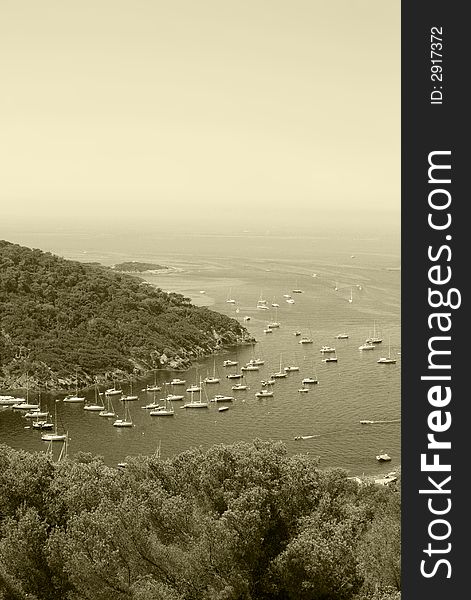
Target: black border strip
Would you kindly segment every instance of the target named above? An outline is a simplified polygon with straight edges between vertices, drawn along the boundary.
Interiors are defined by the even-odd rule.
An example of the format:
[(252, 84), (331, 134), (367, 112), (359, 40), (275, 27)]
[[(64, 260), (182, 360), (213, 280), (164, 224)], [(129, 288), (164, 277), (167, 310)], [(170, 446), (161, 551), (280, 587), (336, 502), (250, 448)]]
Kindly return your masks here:
[[(465, 486), (471, 479), (471, 448), (466, 442), (471, 439), (471, 427), (469, 383), (465, 379), (466, 369), (471, 369), (471, 355), (466, 347), (466, 310), (467, 256), (471, 254), (466, 242), (468, 236), (467, 205), (471, 205), (470, 195), (465, 188), (469, 168), (468, 132), (471, 119), (465, 108), (467, 82), (470, 78), (466, 59), (470, 55), (468, 26), (465, 15), (466, 3), (416, 0), (402, 3), (402, 276), (402, 561), (403, 599), (408, 600), (429, 600), (468, 597), (470, 584), (465, 579), (468, 559), (469, 501)], [(431, 433), (428, 415), (436, 409), (428, 401), (428, 390), (433, 385), (449, 386), (453, 395), (449, 404), (440, 408), (443, 420), (448, 410), (452, 419), (451, 427), (435, 437), (451, 443), (451, 449), (427, 450), (427, 434)], [(428, 344), (431, 336), (438, 335), (436, 326), (430, 329), (427, 320), (432, 312), (449, 312), (452, 325), (450, 331), (440, 335), (452, 337), (450, 341), (435, 342), (452, 353), (434, 361), (442, 365), (451, 364), (451, 369), (430, 369)], [(431, 308), (428, 299), (428, 287), (445, 291), (453, 287), (461, 292), (462, 302), (460, 308)], [(435, 151), (450, 151), (450, 155), (435, 155), (434, 161), (450, 164), (451, 183), (428, 183), (429, 154)], [(437, 212), (429, 207), (429, 194), (433, 188), (448, 190), (452, 199), (449, 209)], [(441, 463), (452, 465), (450, 472), (425, 472), (421, 470), (421, 454), (426, 453), (430, 464), (436, 451)], [(431, 285), (427, 270), (438, 263), (444, 274), (447, 266), (451, 268), (451, 281), (447, 284)], [(427, 222), (429, 211), (443, 219), (448, 211), (453, 221), (446, 230), (434, 230)], [(441, 57), (431, 54), (431, 27), (442, 27), (442, 48), (434, 47), (442, 56), (442, 63), (430, 61)], [(439, 484), (451, 474), (451, 480), (441, 487), (451, 493), (419, 494), (420, 489), (435, 489), (428, 476)], [(430, 523), (435, 519), (447, 520), (451, 527), (450, 535), (445, 538), (448, 528), (444, 522), (431, 525), (431, 532), (444, 540), (433, 540), (429, 534)], [(451, 381), (431, 382), (420, 378), (429, 375), (451, 375)], [(442, 81), (431, 81), (433, 65), (442, 65)], [(429, 245), (435, 257), (439, 247), (450, 246), (451, 258), (445, 248), (434, 262), (427, 256)], [(442, 104), (431, 104), (431, 92), (443, 92)], [(451, 504), (450, 511), (442, 515), (430, 514), (429, 498), (433, 509), (443, 510)], [(436, 170), (437, 178), (446, 179), (445, 170)], [(438, 192), (433, 198), (446, 200), (446, 193)], [(425, 577), (421, 572), (421, 563), (424, 559), (423, 570), (433, 576)], [(435, 553), (425, 553), (429, 543)], [(449, 561), (450, 569), (446, 563), (436, 564), (441, 559)], [(435, 93), (433, 100), (438, 102), (440, 94)]]

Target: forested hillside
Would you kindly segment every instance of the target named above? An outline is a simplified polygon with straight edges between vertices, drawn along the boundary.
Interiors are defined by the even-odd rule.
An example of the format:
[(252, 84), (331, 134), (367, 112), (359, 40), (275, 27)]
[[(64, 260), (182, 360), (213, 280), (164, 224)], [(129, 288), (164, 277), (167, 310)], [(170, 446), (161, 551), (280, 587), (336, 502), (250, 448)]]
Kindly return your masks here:
[(314, 459), (306, 455), (288, 457), (284, 444), (257, 440), (250, 444), (218, 445), (207, 450), (193, 449), (165, 461), (155, 457), (135, 457), (122, 469), (106, 467), (100, 459), (85, 453), (55, 464), (44, 453), (31, 454), (0, 446), (0, 600), (267, 600), (397, 600), (400, 596), (400, 489), (359, 484), (348, 479), (342, 470), (319, 470)]
[(30, 381), (56, 388), (65, 387), (74, 381), (77, 368), (80, 384), (89, 383), (97, 376), (102, 378), (119, 370), (129, 373), (165, 366), (188, 367), (193, 359), (248, 339), (247, 331), (235, 320), (205, 308), (193, 306), (189, 299), (174, 293), (168, 294), (145, 283), (134, 276), (114, 272), (108, 268), (63, 259), (46, 252), (0, 241), (0, 385), (7, 387), (24, 386), (27, 372)]

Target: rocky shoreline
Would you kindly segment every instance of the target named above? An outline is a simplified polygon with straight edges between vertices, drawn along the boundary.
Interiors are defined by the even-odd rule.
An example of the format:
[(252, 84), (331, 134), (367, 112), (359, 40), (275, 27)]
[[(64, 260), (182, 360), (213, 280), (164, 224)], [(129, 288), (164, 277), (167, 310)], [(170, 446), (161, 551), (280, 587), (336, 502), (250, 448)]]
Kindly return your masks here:
[[(234, 339), (223, 344), (218, 334), (214, 332), (215, 343), (213, 348), (197, 346), (192, 350), (180, 349), (179, 353), (169, 357), (163, 353), (156, 352), (153, 358), (155, 361), (153, 365), (133, 357), (129, 358), (132, 368), (132, 375), (136, 378), (144, 377), (155, 371), (169, 370), (183, 372), (191, 368), (198, 360), (205, 359), (223, 352), (232, 348), (251, 345), (256, 342), (255, 338), (246, 336), (239, 337), (231, 334)], [(51, 372), (49, 378), (40, 380), (33, 376), (24, 374), (4, 376), (0, 374), (0, 388), (2, 392), (21, 391), (28, 389), (32, 391), (46, 390), (52, 393), (69, 392), (75, 389), (76, 385), (75, 372), (67, 377), (61, 377)], [(78, 388), (83, 389), (91, 388), (96, 383), (100, 385), (110, 385), (113, 381), (122, 382), (129, 382), (131, 373), (119, 369), (96, 375), (90, 375), (78, 367)]]

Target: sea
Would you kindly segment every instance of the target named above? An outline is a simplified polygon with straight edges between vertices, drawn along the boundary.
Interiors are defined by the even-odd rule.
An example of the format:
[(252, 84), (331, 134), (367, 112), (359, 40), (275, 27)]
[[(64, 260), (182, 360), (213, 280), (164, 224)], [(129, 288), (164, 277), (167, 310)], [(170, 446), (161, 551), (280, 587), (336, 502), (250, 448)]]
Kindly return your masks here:
[[(170, 267), (162, 272), (143, 272), (142, 277), (154, 286), (183, 294), (197, 304), (239, 319), (256, 339), (257, 344), (228, 350), (202, 360), (185, 372), (160, 370), (132, 383), (139, 400), (128, 403), (134, 427), (120, 429), (112, 426), (113, 421), (83, 410), (83, 404), (66, 404), (49, 395), (42, 399), (57, 416), (58, 430), (69, 433), (68, 453), (88, 452), (102, 456), (106, 464), (114, 466), (132, 456), (159, 453), (165, 458), (189, 449), (258, 439), (283, 441), (289, 454), (306, 453), (319, 458), (319, 467), (344, 467), (352, 476), (371, 475), (399, 469), (401, 457), (400, 432), (401, 420), (400, 242), (395, 234), (335, 232), (245, 231), (219, 234), (190, 231), (186, 233), (154, 231), (130, 232), (96, 231), (17, 231), (6, 237), (12, 242), (49, 251), (68, 259), (112, 265), (126, 261), (150, 262)], [(182, 402), (174, 402), (175, 416), (166, 418), (152, 417), (143, 407), (153, 400), (153, 394), (141, 390), (155, 381), (162, 386), (175, 377), (186, 379), (186, 387), (176, 389), (190, 399), (184, 389), (215, 371), (222, 382), (205, 387), (209, 398), (221, 393), (236, 396), (225, 413), (218, 410), (223, 404), (209, 402), (209, 409), (181, 410)], [(20, 411), (0, 407), (0, 441), (16, 449), (45, 452), (47, 444)], [(230, 369), (223, 366), (224, 359), (237, 360), (240, 367), (254, 357), (265, 361), (259, 371), (245, 372), (248, 391), (231, 391)], [(272, 386), (273, 397), (257, 398), (263, 380), (289, 364), (300, 368)], [(358, 349), (373, 332), (384, 340), (370, 352)], [(322, 346), (335, 347), (338, 362), (323, 363)], [(298, 393), (303, 377), (317, 377), (319, 384), (309, 386), (308, 393)], [(124, 404), (117, 398), (112, 400), (118, 416), (124, 416)], [(392, 461), (380, 464), (375, 456), (387, 452)], [(313, 340), (313, 344), (300, 344), (296, 331)], [(391, 355), (396, 364), (378, 364), (377, 359)], [(270, 321), (280, 322), (280, 327), (265, 333)], [(259, 299), (266, 300), (269, 310), (257, 309)], [(124, 392), (130, 392), (129, 382), (121, 382)], [(95, 392), (89, 390), (86, 399), (92, 401)], [(52, 452), (59, 453), (59, 442), (54, 445)], [(348, 334), (348, 339), (336, 339), (339, 334)], [(295, 303), (288, 303), (285, 295), (290, 295)]]

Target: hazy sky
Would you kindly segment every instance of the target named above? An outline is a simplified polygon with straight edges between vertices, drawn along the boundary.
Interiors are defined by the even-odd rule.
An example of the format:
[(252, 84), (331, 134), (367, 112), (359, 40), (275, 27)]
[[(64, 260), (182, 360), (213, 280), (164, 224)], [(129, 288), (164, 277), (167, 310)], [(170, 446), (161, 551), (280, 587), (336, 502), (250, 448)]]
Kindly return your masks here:
[(372, 212), (399, 220), (400, 202), (400, 0), (0, 0), (0, 69), (2, 84), (0, 99), (0, 204), (5, 219), (85, 217), (99, 222), (144, 217), (147, 225), (158, 223), (162, 215), (183, 220), (222, 217), (243, 222), (317, 221), (327, 215), (366, 217)]

